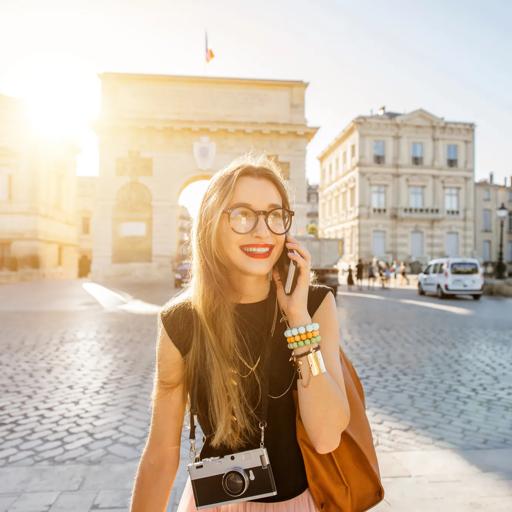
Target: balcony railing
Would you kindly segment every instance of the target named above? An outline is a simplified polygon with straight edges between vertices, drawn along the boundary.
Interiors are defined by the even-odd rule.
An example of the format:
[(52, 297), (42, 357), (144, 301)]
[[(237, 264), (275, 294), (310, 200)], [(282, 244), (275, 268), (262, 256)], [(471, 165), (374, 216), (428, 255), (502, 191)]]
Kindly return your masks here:
[(399, 209), (398, 213), (401, 216), (411, 217), (411, 216), (427, 218), (430, 217), (440, 218), (443, 214), (439, 208), (429, 207), (404, 207)]
[(375, 214), (385, 214), (387, 213), (387, 209), (385, 208), (379, 208), (373, 207), (372, 209), (372, 213)]
[(446, 215), (453, 216), (458, 216), (460, 214), (460, 210), (458, 209), (445, 209)]

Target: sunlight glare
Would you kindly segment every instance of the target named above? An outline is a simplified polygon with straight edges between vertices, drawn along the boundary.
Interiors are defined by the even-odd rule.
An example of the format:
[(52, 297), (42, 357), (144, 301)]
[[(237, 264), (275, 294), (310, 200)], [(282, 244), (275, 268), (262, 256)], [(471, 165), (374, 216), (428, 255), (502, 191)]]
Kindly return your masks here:
[(69, 54), (36, 54), (18, 64), (17, 79), (21, 85), (20, 95), (24, 100), (27, 114), (34, 132), (39, 136), (51, 138), (64, 138), (77, 139), (82, 137), (84, 132), (90, 129), (91, 122), (97, 117), (99, 110), (99, 81), (93, 68), (86, 63), (78, 60)]
[(195, 219), (198, 213), (201, 201), (210, 181), (204, 180), (199, 180), (191, 183), (184, 189), (180, 195), (178, 203), (181, 205), (186, 207), (192, 219)]

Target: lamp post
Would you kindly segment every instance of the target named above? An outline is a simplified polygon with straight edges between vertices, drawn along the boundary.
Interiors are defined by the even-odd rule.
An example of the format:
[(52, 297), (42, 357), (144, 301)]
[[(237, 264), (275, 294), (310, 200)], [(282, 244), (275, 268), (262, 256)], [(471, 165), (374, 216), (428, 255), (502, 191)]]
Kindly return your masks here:
[(505, 279), (506, 275), (505, 276), (506, 266), (503, 260), (503, 238), (504, 222), (508, 215), (508, 211), (503, 202), (496, 212), (500, 223), (500, 241), (499, 248), (498, 259), (495, 272), (495, 277), (498, 279)]

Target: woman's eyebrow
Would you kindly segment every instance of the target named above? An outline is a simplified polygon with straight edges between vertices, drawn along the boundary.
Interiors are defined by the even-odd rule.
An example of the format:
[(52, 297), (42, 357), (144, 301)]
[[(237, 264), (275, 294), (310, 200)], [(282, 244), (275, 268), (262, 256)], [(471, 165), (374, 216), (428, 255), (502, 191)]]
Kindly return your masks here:
[[(238, 202), (233, 204), (232, 203), (231, 208), (232, 208), (240, 206), (250, 207), (251, 208), (256, 209), (254, 206), (248, 203), (242, 202)], [(284, 207), (280, 204), (272, 203), (267, 206), (268, 209), (275, 208), (280, 208)]]

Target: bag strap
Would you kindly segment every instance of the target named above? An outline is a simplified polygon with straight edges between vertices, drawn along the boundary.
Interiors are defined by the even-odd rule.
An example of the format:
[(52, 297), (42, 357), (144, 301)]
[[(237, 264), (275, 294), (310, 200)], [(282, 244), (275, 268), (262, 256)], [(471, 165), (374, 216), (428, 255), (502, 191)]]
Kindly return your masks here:
[[(271, 347), (275, 331), (278, 307), (277, 295), (274, 282), (271, 280), (269, 293), (270, 297), (274, 296), (274, 301), (270, 300), (267, 303), (265, 318), (268, 319), (271, 313), (271, 303), (275, 302), (273, 320), (267, 340), (264, 344), (261, 355), (262, 359), (262, 379), (260, 414), (257, 416), (259, 420), (259, 427), (261, 431), (260, 446), (264, 447), (264, 432), (267, 425), (268, 411), (269, 372)], [(194, 389), (190, 394), (190, 410), (189, 414), (190, 422), (190, 432), (189, 436), (190, 446), (190, 453), (191, 459), (195, 462), (199, 461), (199, 455), (197, 454), (195, 437), (196, 427), (197, 408), (196, 407), (197, 403)], [(268, 321), (264, 322), (268, 325)]]

